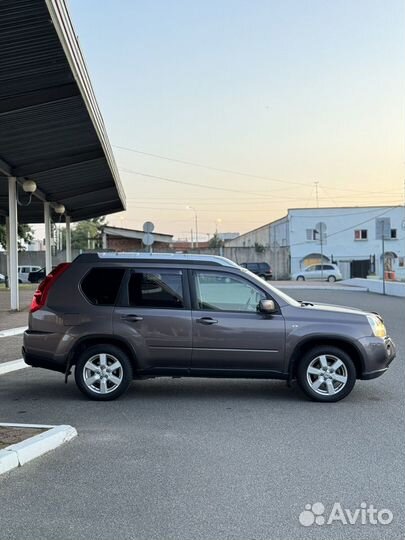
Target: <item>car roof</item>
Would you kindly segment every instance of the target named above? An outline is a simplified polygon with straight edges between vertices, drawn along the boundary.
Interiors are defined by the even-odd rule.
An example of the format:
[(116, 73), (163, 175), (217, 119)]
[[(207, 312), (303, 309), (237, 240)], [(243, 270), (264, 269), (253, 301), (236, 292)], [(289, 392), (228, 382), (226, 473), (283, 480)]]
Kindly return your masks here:
[(181, 263), (211, 265), (238, 268), (238, 265), (225, 257), (212, 255), (188, 254), (166, 253), (153, 253), (131, 252), (92, 252), (79, 255), (73, 262), (87, 263), (108, 262), (131, 262), (175, 264)]

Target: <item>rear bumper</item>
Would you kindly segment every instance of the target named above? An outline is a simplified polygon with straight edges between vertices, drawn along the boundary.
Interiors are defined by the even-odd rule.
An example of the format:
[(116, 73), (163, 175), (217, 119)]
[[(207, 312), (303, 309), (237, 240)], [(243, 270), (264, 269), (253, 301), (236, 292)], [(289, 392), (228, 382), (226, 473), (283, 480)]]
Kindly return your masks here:
[(26, 330), (24, 333), (24, 341), (22, 349), (22, 355), (25, 363), (33, 367), (39, 367), (55, 371), (65, 373), (68, 356), (68, 351), (61, 349), (62, 338), (59, 334)]
[(65, 373), (66, 369), (66, 359), (61, 360), (50, 357), (40, 356), (32, 354), (26, 352), (25, 347), (22, 347), (22, 356), (26, 364), (32, 367), (38, 367), (58, 372)]
[(385, 373), (396, 355), (396, 347), (391, 338), (388, 336), (384, 339), (372, 337), (363, 338), (359, 340), (362, 345), (365, 352), (364, 359), (364, 369), (361, 375), (360, 379), (368, 380), (379, 377)]

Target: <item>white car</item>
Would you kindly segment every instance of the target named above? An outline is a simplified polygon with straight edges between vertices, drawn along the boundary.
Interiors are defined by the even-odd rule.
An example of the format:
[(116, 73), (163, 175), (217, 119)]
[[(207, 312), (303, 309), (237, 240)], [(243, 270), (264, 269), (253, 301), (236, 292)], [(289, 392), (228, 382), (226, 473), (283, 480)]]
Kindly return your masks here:
[(325, 263), (323, 265), (319, 264), (311, 265), (296, 273), (292, 274), (292, 279), (295, 280), (302, 281), (314, 279), (321, 280), (323, 279), (329, 282), (334, 282), (343, 279), (338, 266), (333, 264)]
[(28, 277), (31, 271), (32, 272), (37, 271), (41, 269), (41, 267), (39, 266), (30, 266), (26, 265), (28, 266), (19, 266), (18, 269), (18, 273), (19, 283), (29, 283)]

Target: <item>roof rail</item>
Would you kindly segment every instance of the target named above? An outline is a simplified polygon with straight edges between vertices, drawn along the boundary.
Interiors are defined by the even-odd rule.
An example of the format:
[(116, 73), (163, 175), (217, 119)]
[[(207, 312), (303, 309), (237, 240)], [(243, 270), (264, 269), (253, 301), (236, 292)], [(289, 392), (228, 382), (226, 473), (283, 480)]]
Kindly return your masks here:
[(179, 263), (196, 264), (204, 264), (228, 267), (239, 267), (236, 263), (222, 256), (194, 254), (162, 253), (128, 252), (89, 252), (79, 255), (75, 260), (78, 262), (133, 262), (135, 261), (144, 263), (151, 262), (157, 262), (177, 264)]

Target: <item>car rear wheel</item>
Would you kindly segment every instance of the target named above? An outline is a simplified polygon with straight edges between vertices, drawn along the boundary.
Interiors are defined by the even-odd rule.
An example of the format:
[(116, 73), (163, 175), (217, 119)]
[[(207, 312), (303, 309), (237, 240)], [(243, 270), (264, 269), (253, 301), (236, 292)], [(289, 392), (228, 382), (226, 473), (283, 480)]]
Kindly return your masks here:
[(125, 392), (132, 380), (132, 366), (129, 358), (120, 348), (113, 345), (104, 344), (92, 346), (85, 350), (78, 358), (75, 368), (75, 378), (77, 386), (85, 395), (94, 400), (105, 401), (115, 399)]
[(330, 282), (336, 282), (336, 277), (334, 275), (330, 275), (329, 277), (328, 275), (327, 281)]
[(299, 276), (297, 276), (296, 280), (299, 281), (305, 281), (305, 277), (301, 275)]
[(352, 390), (356, 381), (356, 370), (353, 362), (349, 355), (339, 348), (331, 346), (319, 346), (306, 353), (299, 364), (297, 370), (297, 380), (299, 385), (306, 395), (313, 400), (323, 402), (335, 402), (340, 400), (347, 396)]

